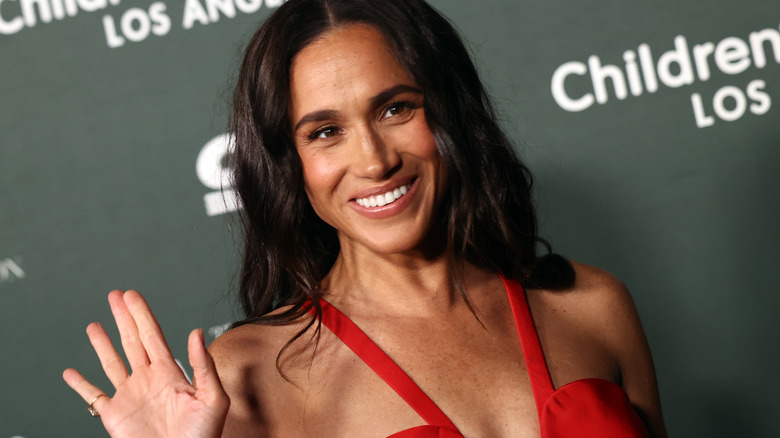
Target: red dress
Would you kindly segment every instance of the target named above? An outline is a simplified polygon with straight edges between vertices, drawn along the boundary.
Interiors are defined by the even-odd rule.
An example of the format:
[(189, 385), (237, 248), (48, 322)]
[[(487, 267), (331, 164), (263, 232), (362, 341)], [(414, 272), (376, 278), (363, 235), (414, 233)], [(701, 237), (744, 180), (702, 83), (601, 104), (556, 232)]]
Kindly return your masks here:
[[(596, 378), (581, 379), (554, 389), (522, 286), (516, 281), (502, 278), (508, 295), (523, 351), (538, 411), (542, 438), (576, 437), (583, 438), (608, 437), (612, 438), (649, 437), (648, 432), (621, 387), (604, 379)], [(323, 314), (322, 323), (337, 336), (412, 407), (428, 424), (400, 431), (387, 438), (464, 438), (452, 422), (403, 370), (386, 354), (356, 325), (345, 315), (325, 301), (321, 300)]]

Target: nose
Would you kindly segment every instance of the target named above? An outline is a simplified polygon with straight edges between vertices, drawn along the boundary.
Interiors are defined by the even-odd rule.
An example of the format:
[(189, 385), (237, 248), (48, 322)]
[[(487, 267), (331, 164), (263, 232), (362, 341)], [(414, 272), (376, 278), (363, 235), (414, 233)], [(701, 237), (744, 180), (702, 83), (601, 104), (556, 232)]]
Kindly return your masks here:
[(379, 132), (372, 127), (368, 126), (359, 130), (354, 141), (356, 145), (356, 151), (353, 157), (353, 165), (354, 173), (360, 177), (379, 180), (387, 177), (393, 173), (401, 164), (401, 160), (400, 156), (394, 147), (383, 139)]

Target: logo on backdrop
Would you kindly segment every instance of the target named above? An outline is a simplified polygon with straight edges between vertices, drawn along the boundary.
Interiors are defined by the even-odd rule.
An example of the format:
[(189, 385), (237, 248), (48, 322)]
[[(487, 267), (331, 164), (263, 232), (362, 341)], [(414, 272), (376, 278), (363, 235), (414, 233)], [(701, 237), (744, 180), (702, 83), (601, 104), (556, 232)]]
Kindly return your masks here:
[[(119, 5), (122, 0), (12, 0), (4, 9), (3, 4), (7, 0), (0, 0), (0, 34), (9, 35), (19, 32), (26, 28), (33, 28), (39, 24), (74, 17), (80, 13), (91, 13)], [(105, 14), (102, 18), (103, 29), (106, 43), (109, 48), (121, 47), (127, 42), (141, 42), (151, 35), (160, 36), (168, 35), (172, 27), (172, 21), (167, 11), (167, 3), (163, 1), (156, 1), (147, 8), (132, 7), (118, 14)], [(267, 8), (276, 8), (286, 0), (185, 0), (183, 3), (181, 28), (185, 30), (191, 29), (195, 24), (206, 25), (219, 21), (221, 17), (232, 20), (237, 13), (250, 14), (259, 10), (264, 3)], [(19, 5), (13, 7), (10, 3)]]
[[(639, 45), (636, 50), (628, 49), (623, 54), (624, 66), (603, 64), (597, 55), (591, 55), (586, 62), (570, 61), (559, 66), (552, 75), (551, 90), (553, 98), (562, 109), (572, 112), (584, 111), (596, 104), (607, 104), (610, 98), (609, 87), (613, 96), (620, 101), (626, 99), (630, 93), (634, 97), (657, 92), (660, 86), (675, 88), (691, 85), (697, 81), (706, 82), (715, 74), (738, 75), (750, 69), (759, 70), (763, 69), (774, 60), (773, 69), (780, 65), (780, 31), (771, 27), (748, 34), (748, 38), (726, 37), (717, 43), (707, 42), (696, 44), (691, 47), (683, 34), (674, 38), (674, 48), (663, 53), (656, 60), (650, 47), (646, 44)], [(698, 128), (705, 128), (722, 121), (729, 122), (739, 120), (748, 112), (758, 116), (766, 114), (770, 110), (772, 101), (764, 80), (755, 76), (752, 80), (722, 87), (711, 95), (703, 95), (698, 92), (691, 93), (690, 101), (693, 118)], [(566, 83), (586, 84), (590, 91), (583, 94), (567, 92)]]
[(215, 216), (239, 209), (236, 192), (231, 187), (231, 176), (230, 163), (232, 155), (231, 149), (232, 137), (228, 134), (222, 134), (215, 137), (205, 144), (199, 153), (196, 162), (196, 174), (201, 183), (212, 191), (205, 194), (203, 199), (206, 212), (209, 216)]
[(8, 258), (0, 259), (0, 284), (13, 282), (19, 280), (25, 279), (25, 273), (21, 266), (21, 257), (14, 257), (12, 258)]

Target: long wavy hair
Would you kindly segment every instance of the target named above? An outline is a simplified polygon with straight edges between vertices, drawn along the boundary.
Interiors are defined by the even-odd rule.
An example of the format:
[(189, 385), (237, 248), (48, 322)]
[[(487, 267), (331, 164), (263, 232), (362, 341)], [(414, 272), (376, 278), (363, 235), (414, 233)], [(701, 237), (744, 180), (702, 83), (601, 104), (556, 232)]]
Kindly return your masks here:
[[(441, 14), (422, 0), (289, 0), (270, 16), (255, 33), (247, 47), (234, 94), (234, 111), (230, 126), (235, 138), (234, 184), (243, 206), (241, 218), (245, 241), (239, 289), (240, 302), (246, 318), (233, 325), (249, 323), (284, 324), (296, 320), (307, 311), (309, 302), (320, 316), (321, 279), (328, 273), (340, 251), (336, 231), (316, 215), (305, 194), (300, 161), (292, 139), (288, 111), (290, 99), (290, 70), (294, 56), (315, 39), (338, 26), (359, 23), (377, 28), (424, 94), (424, 113), (448, 172), (449, 188), (439, 219), (446, 230), (446, 249), (456, 288), (470, 306), (468, 297), (463, 289), (458, 266), (465, 261), (519, 280), (525, 287), (566, 288), (574, 282), (574, 272), (567, 260), (550, 253), (549, 245), (538, 236), (536, 215), (532, 199), (532, 177), (497, 124), (495, 112), (468, 52), (455, 29)], [(269, 315), (272, 310), (287, 305), (285, 310)], [(538, 247), (546, 248), (544, 256), (537, 256)]]

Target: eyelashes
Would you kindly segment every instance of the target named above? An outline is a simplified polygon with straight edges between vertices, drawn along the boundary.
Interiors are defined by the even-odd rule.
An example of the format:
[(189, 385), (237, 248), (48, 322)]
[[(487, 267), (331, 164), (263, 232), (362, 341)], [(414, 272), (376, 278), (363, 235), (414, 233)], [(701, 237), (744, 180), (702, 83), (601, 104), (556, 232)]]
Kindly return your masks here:
[(420, 107), (420, 104), (408, 101), (397, 101), (390, 104), (384, 107), (382, 115), (382, 119), (389, 117), (399, 116), (404, 113), (402, 112), (416, 109)]
[(334, 125), (329, 125), (318, 129), (307, 135), (307, 139), (309, 142), (313, 141), (317, 139), (325, 139), (330, 138), (338, 134), (339, 128)]
[[(417, 102), (406, 100), (398, 100), (390, 103), (382, 107), (378, 114), (378, 121), (384, 123), (391, 124), (401, 124), (409, 120), (413, 115), (415, 110), (422, 107), (422, 102)], [(343, 129), (337, 124), (330, 123), (318, 128), (306, 135), (307, 144), (319, 140), (328, 140), (344, 132)]]

